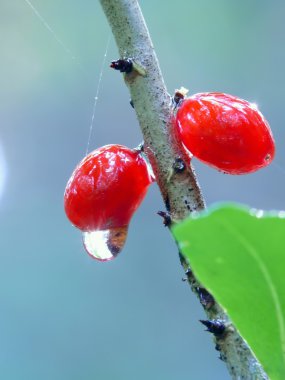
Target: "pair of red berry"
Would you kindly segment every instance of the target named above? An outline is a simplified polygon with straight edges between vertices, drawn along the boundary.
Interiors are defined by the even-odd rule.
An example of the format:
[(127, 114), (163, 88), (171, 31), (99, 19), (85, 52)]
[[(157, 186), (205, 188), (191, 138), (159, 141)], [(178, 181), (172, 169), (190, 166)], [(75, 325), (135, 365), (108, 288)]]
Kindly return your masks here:
[[(74, 171), (66, 187), (64, 198), (65, 211), (70, 221), (83, 232), (85, 248), (95, 258), (102, 261), (106, 261), (115, 257), (121, 250), (125, 242), (129, 223), (134, 213), (141, 203), (153, 179), (148, 164), (139, 150), (129, 148), (119, 145), (108, 145), (94, 151), (84, 158)], [(176, 114), (175, 133), (177, 138), (188, 157), (194, 156), (210, 166), (229, 174), (245, 174), (253, 172), (269, 164), (274, 157), (275, 149), (273, 137), (269, 126), (263, 116), (253, 104), (230, 95), (219, 93), (200, 93), (181, 101)]]

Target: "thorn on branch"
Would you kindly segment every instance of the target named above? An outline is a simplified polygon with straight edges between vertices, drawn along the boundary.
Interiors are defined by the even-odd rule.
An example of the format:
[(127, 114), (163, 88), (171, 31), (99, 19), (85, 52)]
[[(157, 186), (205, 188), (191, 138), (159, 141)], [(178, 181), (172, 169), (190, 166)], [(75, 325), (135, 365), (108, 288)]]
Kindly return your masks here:
[(157, 214), (163, 218), (163, 223), (165, 227), (169, 227), (171, 225), (172, 221), (170, 216), (168, 212), (162, 211), (158, 211)]
[[(193, 280), (193, 273), (190, 267), (188, 267), (185, 272), (186, 277), (182, 278), (182, 281)], [(180, 251), (179, 254), (180, 255), (181, 255)], [(181, 258), (180, 256), (180, 260), (181, 262)], [(185, 261), (184, 258), (183, 260)], [(182, 262), (181, 263), (183, 266)]]
[(130, 99), (130, 102), (129, 102), (132, 108), (134, 108), (134, 103), (132, 99)]
[(123, 58), (111, 62), (110, 67), (121, 72), (122, 73), (130, 74), (131, 72), (135, 72), (140, 75), (144, 77), (146, 76), (146, 71), (142, 66), (137, 63), (131, 58)]
[(189, 267), (186, 271), (185, 273), (188, 279), (192, 277), (193, 275), (193, 273), (190, 267)]
[(213, 296), (204, 288), (197, 287), (196, 290), (198, 294), (200, 301), (203, 307), (207, 310), (211, 308), (215, 303)]
[(180, 158), (176, 158), (173, 164), (173, 169), (175, 173), (182, 173), (186, 168), (184, 161)]
[(220, 344), (217, 343), (215, 346), (215, 350), (220, 351), (221, 351), (221, 347)]
[(210, 332), (211, 333), (217, 337), (221, 337), (224, 334), (226, 327), (222, 320), (217, 319), (215, 320), (200, 320), (200, 321), (203, 325), (207, 327), (206, 331)]
[(133, 69), (133, 61), (129, 58), (125, 59), (119, 59), (111, 62), (110, 67), (123, 73), (130, 73)]

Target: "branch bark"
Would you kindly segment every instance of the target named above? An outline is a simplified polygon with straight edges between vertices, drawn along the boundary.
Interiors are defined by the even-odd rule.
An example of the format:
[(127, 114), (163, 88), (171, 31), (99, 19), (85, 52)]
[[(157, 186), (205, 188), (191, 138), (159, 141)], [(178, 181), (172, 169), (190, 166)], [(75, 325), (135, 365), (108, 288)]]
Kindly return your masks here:
[[(137, 0), (100, 0), (102, 6), (110, 25), (118, 47), (120, 57), (132, 58), (136, 63), (146, 71), (146, 76), (140, 75), (136, 70), (124, 75), (125, 82), (129, 89), (137, 116), (144, 138), (144, 148), (154, 171), (158, 185), (161, 191), (167, 210), (172, 221), (177, 222), (183, 220), (193, 211), (203, 209), (205, 204), (195, 173), (191, 166), (181, 171), (175, 171), (173, 168), (177, 159), (184, 159), (172, 133), (173, 121), (173, 109), (171, 97), (168, 93), (161, 73), (156, 55), (142, 14)], [(188, 281), (192, 289), (198, 296), (205, 310), (207, 317), (211, 320), (218, 320), (226, 325), (226, 329), (222, 334), (214, 336), (216, 347), (221, 352), (221, 357), (225, 362), (233, 379), (243, 379), (266, 380), (268, 377), (246, 343), (239, 334), (224, 311), (197, 281), (186, 263), (182, 258), (181, 263), (186, 271)]]

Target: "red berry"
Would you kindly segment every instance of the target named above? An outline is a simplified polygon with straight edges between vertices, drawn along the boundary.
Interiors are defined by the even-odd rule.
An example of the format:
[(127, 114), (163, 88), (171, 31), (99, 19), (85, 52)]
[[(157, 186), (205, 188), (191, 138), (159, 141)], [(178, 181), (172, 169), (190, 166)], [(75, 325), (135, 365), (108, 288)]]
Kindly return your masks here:
[(269, 125), (263, 116), (258, 110), (256, 106), (246, 101), (233, 96), (221, 93), (198, 93), (184, 100), (178, 110), (176, 117), (176, 124), (178, 140), (182, 142), (185, 151), (207, 164), (219, 170), (229, 174), (246, 174), (257, 170), (268, 165), (273, 160), (275, 152), (275, 145), (272, 133)]
[(85, 232), (108, 230), (128, 226), (132, 216), (142, 201), (152, 180), (147, 164), (139, 151), (130, 149), (120, 145), (108, 145), (93, 151), (80, 162), (73, 173), (67, 184), (64, 196), (64, 205), (66, 214), (69, 219), (76, 227)]

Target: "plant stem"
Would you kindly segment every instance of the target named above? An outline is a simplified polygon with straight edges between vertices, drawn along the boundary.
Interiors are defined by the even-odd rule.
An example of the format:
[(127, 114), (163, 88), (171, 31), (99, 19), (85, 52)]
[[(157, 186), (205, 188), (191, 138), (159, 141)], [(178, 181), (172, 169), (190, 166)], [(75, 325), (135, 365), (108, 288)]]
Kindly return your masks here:
[[(190, 212), (205, 208), (205, 203), (193, 168), (188, 166), (183, 170), (175, 171), (175, 162), (179, 159), (187, 160), (176, 143), (173, 132), (173, 108), (171, 97), (168, 93), (162, 76), (156, 55), (142, 14), (137, 0), (100, 0), (102, 6), (113, 32), (121, 58), (132, 58), (138, 66), (145, 70), (146, 76), (141, 75), (137, 69), (123, 76), (129, 89), (137, 116), (144, 138), (144, 149), (152, 166), (168, 212), (172, 222), (178, 222), (186, 218)], [(238, 333), (223, 310), (197, 281), (192, 273), (187, 277), (192, 289), (199, 297), (209, 319), (220, 319), (226, 326), (226, 332), (220, 336), (214, 338), (222, 358), (226, 363), (229, 371), (233, 379), (269, 379), (246, 343)], [(185, 270), (189, 269), (187, 263), (182, 259), (182, 264)]]

